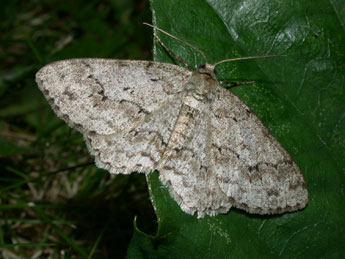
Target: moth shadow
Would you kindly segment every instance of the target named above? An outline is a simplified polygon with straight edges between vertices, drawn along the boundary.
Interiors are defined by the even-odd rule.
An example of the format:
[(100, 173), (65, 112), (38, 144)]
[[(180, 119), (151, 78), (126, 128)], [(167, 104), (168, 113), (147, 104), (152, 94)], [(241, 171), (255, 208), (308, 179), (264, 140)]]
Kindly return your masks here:
[(241, 209), (240, 209), (233, 207), (232, 207), (230, 211), (231, 214), (231, 211), (244, 216), (248, 217), (252, 219), (270, 219), (279, 218), (283, 216), (286, 212), (285, 213), (277, 214), (264, 214), (266, 215), (261, 214), (249, 213)]

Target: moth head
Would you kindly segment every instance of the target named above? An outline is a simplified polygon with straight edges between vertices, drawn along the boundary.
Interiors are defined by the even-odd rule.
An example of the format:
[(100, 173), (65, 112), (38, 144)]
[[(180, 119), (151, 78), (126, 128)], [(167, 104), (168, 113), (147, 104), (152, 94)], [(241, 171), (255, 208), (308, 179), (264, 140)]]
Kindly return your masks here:
[(211, 78), (216, 79), (217, 71), (215, 68), (215, 66), (211, 64), (205, 63), (207, 64), (203, 64), (199, 65), (198, 69), (196, 70), (201, 74), (205, 74), (210, 76)]

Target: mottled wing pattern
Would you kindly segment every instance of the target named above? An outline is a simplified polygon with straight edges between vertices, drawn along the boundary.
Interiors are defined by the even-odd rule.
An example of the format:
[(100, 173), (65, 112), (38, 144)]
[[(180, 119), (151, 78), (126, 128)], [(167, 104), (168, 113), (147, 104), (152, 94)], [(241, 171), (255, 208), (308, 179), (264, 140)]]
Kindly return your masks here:
[(46, 66), (37, 73), (36, 78), (37, 83), (59, 117), (83, 133), (89, 149), (95, 157), (97, 166), (108, 170), (112, 173), (130, 173), (134, 171), (150, 172), (155, 169), (159, 169), (161, 181), (168, 186), (172, 195), (184, 211), (191, 214), (197, 212), (199, 217), (227, 212), (233, 206), (251, 213), (267, 214), (298, 210), (306, 206), (308, 195), (304, 179), (299, 169), (290, 156), (259, 120), (242, 101), (229, 91), (219, 86), (213, 71), (213, 67), (209, 65), (192, 72), (175, 65), (157, 62), (96, 59), (74, 59), (56, 62)]
[[(173, 196), (183, 210), (190, 214), (197, 212), (199, 218), (203, 217), (205, 214), (214, 215), (227, 212), (230, 208), (231, 204), (229, 200), (219, 187), (216, 175), (210, 166), (212, 162), (210, 158), (210, 142), (211, 138), (210, 125), (210, 102), (200, 102), (196, 110), (185, 104), (182, 106), (177, 127), (183, 127), (180, 134), (176, 128), (172, 136), (177, 135), (177, 143), (173, 148), (172, 152), (166, 152), (166, 161), (159, 170), (162, 182), (168, 185)], [(182, 119), (186, 117), (185, 124)], [(174, 142), (170, 140), (169, 144)]]
[(308, 194), (303, 177), (298, 167), (280, 144), (270, 133), (262, 123), (240, 99), (229, 91), (223, 88), (218, 87), (215, 93), (215, 99), (210, 110), (212, 126), (211, 149), (213, 160), (213, 172), (216, 176), (220, 188), (227, 197), (229, 197), (234, 207), (240, 208), (252, 213), (267, 214), (278, 213), (300, 209), (305, 207), (308, 200)]
[(154, 164), (160, 160), (181, 106), (181, 93), (186, 82), (190, 76), (191, 72), (175, 65), (157, 62), (101, 59), (72, 59), (52, 63), (42, 68), (36, 75), (36, 80), (40, 88), (59, 117), (63, 118), (67, 123), (83, 133), (90, 151), (94, 156), (98, 166), (108, 170), (112, 173), (130, 173), (134, 171), (150, 171), (154, 168)]

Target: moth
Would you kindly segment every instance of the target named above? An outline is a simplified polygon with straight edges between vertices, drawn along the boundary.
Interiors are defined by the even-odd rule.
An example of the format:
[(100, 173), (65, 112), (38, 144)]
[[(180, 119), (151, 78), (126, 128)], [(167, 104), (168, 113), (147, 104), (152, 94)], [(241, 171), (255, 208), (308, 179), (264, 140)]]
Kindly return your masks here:
[[(185, 213), (192, 214), (197, 213), (199, 219), (207, 215), (213, 216), (228, 212), (232, 206), (250, 213), (269, 214), (288, 212), (304, 208), (309, 200), (305, 181), (296, 163), (262, 123), (242, 101), (230, 91), (220, 86), (215, 73), (215, 67), (224, 62), (258, 57), (244, 57), (224, 60), (212, 65), (207, 62), (194, 71), (169, 63), (145, 61), (88, 58), (63, 60), (49, 64), (39, 70), (36, 75), (36, 82), (57, 115), (83, 134), (89, 151), (95, 158), (96, 165), (115, 174), (129, 174), (133, 172), (148, 173), (158, 169), (160, 179)], [(205, 55), (197, 48), (154, 26), (149, 25), (198, 51), (207, 60)], [(164, 47), (163, 42), (154, 34)]]

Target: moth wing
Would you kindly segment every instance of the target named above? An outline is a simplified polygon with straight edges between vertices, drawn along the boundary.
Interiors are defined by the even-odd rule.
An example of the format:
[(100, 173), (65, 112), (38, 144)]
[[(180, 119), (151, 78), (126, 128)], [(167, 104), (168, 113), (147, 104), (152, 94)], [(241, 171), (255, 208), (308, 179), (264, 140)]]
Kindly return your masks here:
[(178, 97), (183, 90), (183, 86), (188, 79), (191, 72), (178, 66), (171, 64), (147, 61), (113, 60), (109, 59), (71, 59), (56, 62), (43, 67), (36, 75), (36, 82), (58, 116), (63, 119), (71, 126), (82, 132), (91, 153), (95, 156), (96, 164), (100, 167), (108, 170), (112, 173), (129, 173), (133, 171), (149, 171), (160, 158), (164, 145), (168, 140), (181, 103)]
[[(216, 175), (210, 166), (210, 138), (211, 134), (210, 119), (210, 103), (206, 101), (202, 106), (197, 109), (193, 109), (183, 104), (180, 114), (181, 117), (189, 118), (187, 122), (181, 121), (177, 127), (185, 127), (185, 129), (180, 137), (179, 144), (169, 155), (164, 165), (159, 169), (161, 181), (167, 185), (173, 197), (178, 203), (183, 211), (190, 214), (197, 212), (198, 218), (202, 218), (205, 214), (214, 216), (220, 213), (226, 213), (232, 205), (228, 197), (223, 193), (218, 184)], [(185, 111), (190, 108), (192, 112)]]
[(246, 210), (251, 213), (266, 214), (279, 213), (297, 210), (305, 207), (308, 200), (308, 194), (305, 182), (300, 170), (290, 156), (262, 123), (240, 99), (228, 90), (219, 87), (216, 92), (214, 101), (211, 108), (212, 124), (211, 151), (213, 159), (213, 169), (216, 174), (218, 184), (227, 197), (229, 197), (235, 207)]

